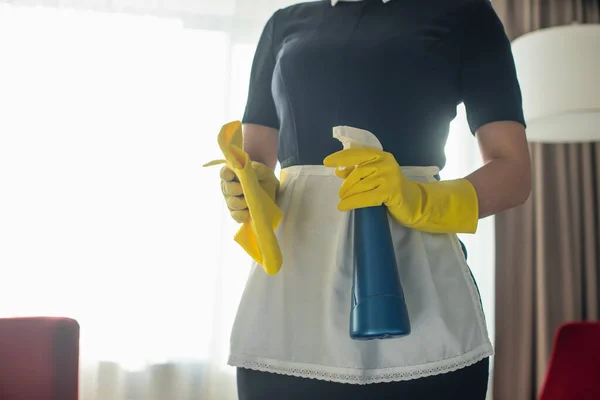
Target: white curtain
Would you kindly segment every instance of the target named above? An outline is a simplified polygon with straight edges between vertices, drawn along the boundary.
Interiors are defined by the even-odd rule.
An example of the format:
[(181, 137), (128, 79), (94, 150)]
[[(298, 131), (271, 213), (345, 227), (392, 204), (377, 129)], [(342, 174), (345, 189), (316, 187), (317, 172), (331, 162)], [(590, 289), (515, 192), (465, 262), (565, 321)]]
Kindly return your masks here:
[[(236, 227), (229, 219), (218, 190), (218, 168), (204, 169), (201, 164), (219, 156), (215, 135), (224, 122), (240, 118), (244, 105), (252, 57), (258, 35), (271, 12), (294, 1), (259, 0), (49, 1), (0, 1), (0, 317), (54, 315), (76, 318), (81, 324), (81, 400), (148, 400), (235, 399), (235, 370), (226, 366), (229, 332), (248, 271), (249, 261), (231, 240)], [(480, 284), (490, 327), (493, 318), (493, 236), (491, 221), (484, 221), (480, 234), (465, 239), (474, 273)], [(464, 114), (456, 120), (448, 145), (449, 163), (443, 177), (462, 176), (480, 164), (474, 140), (464, 128)]]
[[(489, 217), (479, 221), (478, 232), (473, 235), (458, 235), (467, 248), (469, 266), (478, 285), (490, 337), (493, 343), (495, 338), (495, 232), (494, 217)], [(451, 179), (464, 177), (483, 165), (478, 145), (474, 137), (470, 133), (466, 117), (465, 107), (461, 104), (458, 108), (457, 116), (451, 125), (449, 137), (445, 150), (447, 157), (447, 164), (441, 174), (442, 179)], [(493, 356), (490, 365), (490, 382), (488, 388), (488, 400), (492, 400), (493, 364)]]

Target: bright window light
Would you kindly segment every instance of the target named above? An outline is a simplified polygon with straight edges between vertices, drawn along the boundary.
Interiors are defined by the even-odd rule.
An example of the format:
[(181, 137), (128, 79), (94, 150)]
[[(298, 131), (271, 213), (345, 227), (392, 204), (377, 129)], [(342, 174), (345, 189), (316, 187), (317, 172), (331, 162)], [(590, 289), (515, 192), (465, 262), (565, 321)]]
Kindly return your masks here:
[[(213, 323), (220, 320), (215, 308), (217, 273), (223, 262), (224, 236), (231, 241), (231, 226), (222, 224), (226, 216), (218, 188), (218, 169), (201, 168), (203, 163), (219, 157), (216, 136), (227, 115), (229, 67), (228, 36), (223, 32), (186, 29), (179, 20), (3, 5), (0, 11), (0, 235), (0, 316), (65, 315), (78, 319), (82, 326), (82, 350), (95, 359), (142, 361), (160, 361), (164, 358), (205, 358), (210, 352)], [(241, 71), (232, 71), (236, 86), (247, 87), (247, 78)], [(249, 64), (247, 49), (240, 49), (238, 61), (247, 68)], [(229, 300), (227, 315), (232, 314), (237, 306), (235, 292)], [(228, 261), (240, 264), (240, 253), (229, 252)], [(240, 274), (237, 285), (243, 287), (246, 275)], [(248, 271), (248, 259), (242, 258), (244, 269)]]

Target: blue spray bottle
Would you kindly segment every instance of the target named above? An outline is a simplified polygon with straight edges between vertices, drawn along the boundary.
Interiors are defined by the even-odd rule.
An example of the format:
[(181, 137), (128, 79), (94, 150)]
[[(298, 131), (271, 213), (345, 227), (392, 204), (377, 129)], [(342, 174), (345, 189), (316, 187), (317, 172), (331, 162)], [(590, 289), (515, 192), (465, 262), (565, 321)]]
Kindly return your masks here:
[[(385, 205), (353, 210), (354, 267), (350, 321), (350, 338), (357, 340), (385, 339), (405, 336), (411, 333), (410, 321), (398, 270), (389, 223), (387, 209)], [(367, 146), (382, 150), (382, 146), (376, 136), (367, 131), (351, 127), (339, 126), (333, 128), (333, 136), (342, 142), (344, 148)]]

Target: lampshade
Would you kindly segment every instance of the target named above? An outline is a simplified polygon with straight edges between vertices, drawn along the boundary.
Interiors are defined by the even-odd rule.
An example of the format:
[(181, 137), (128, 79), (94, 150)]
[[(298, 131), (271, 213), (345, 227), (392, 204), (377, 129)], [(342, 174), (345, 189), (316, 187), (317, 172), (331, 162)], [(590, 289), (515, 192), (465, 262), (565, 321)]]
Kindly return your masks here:
[(525, 118), (528, 126), (527, 133), (529, 142), (581, 142), (600, 141), (600, 24), (575, 24), (568, 26), (564, 26), (536, 31), (517, 38), (512, 45), (518, 77), (522, 88)]

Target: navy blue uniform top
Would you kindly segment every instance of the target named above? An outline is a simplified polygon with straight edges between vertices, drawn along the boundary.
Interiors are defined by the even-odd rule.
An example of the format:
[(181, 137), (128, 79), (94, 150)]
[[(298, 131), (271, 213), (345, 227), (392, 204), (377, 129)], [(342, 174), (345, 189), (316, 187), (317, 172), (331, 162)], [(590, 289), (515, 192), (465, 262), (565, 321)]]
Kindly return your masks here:
[(283, 168), (295, 165), (321, 165), (326, 156), (341, 149), (341, 144), (332, 137), (332, 128), (341, 124), (368, 130), (377, 135), (385, 150), (393, 154), (401, 166), (445, 166), (444, 150), (450, 123), (456, 115), (457, 104), (464, 102), (470, 127), (473, 132), (486, 123), (510, 120), (524, 124), (520, 87), (517, 80), (509, 39), (489, 0), (395, 0), (387, 3), (377, 0), (338, 3), (334, 8), (329, 0), (299, 4), (279, 10), (269, 19), (260, 38), (252, 66), (248, 99), (242, 122), (262, 125), (279, 129), (278, 158)]

